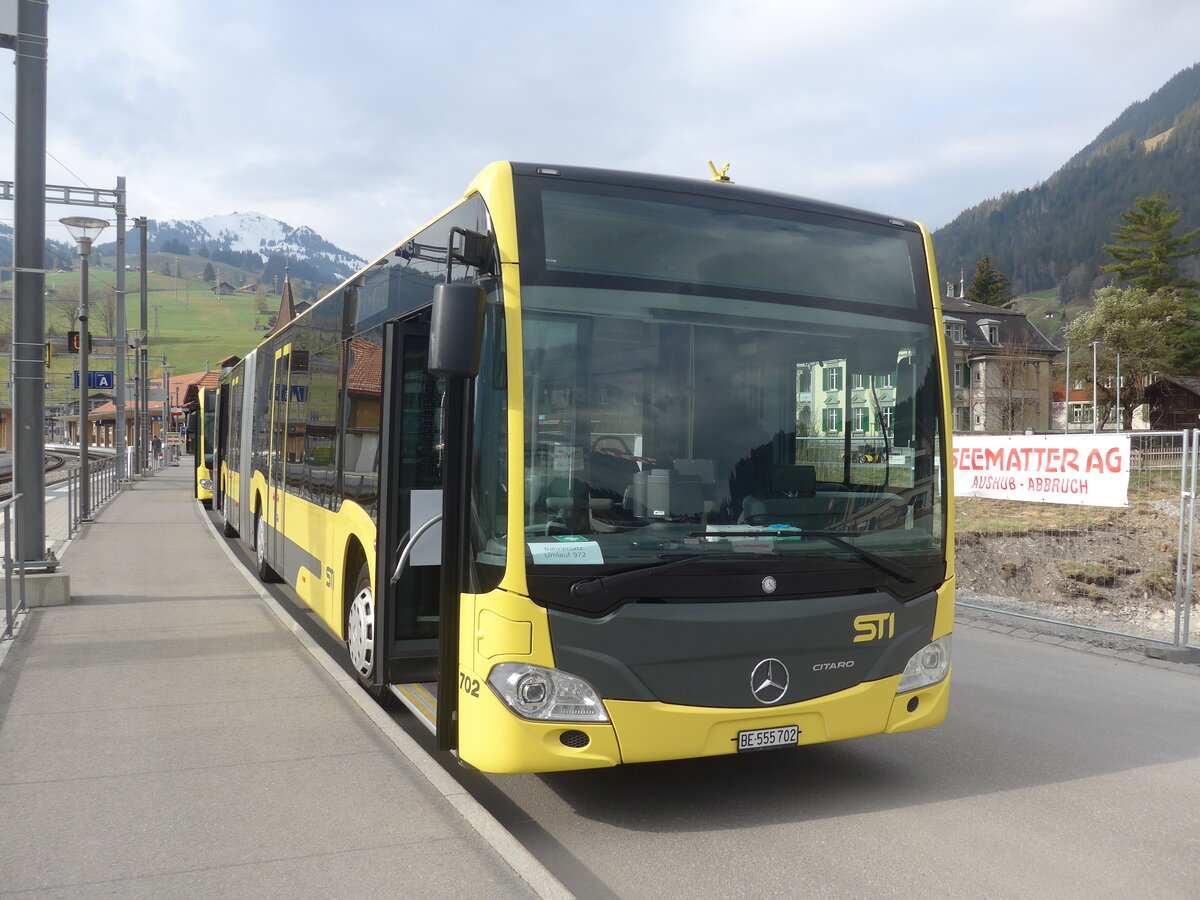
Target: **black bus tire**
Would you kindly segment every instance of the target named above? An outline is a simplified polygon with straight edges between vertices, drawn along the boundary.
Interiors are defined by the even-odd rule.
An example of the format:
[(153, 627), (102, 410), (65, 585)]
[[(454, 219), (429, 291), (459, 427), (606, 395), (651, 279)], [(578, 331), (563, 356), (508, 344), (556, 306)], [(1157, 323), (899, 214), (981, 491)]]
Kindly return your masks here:
[(346, 606), (345, 641), (348, 663), (360, 685), (382, 706), (388, 707), (393, 705), (393, 696), (388, 686), (372, 683), (377, 671), (378, 662), (376, 655), (380, 643), (375, 633), (376, 621), (376, 604), (368, 564), (364, 561), (360, 566), (353, 593)]
[(262, 521), (261, 511), (256, 511), (254, 521), (254, 540), (258, 578), (265, 583), (279, 582), (281, 579), (267, 561), (266, 556), (266, 538), (264, 525)]

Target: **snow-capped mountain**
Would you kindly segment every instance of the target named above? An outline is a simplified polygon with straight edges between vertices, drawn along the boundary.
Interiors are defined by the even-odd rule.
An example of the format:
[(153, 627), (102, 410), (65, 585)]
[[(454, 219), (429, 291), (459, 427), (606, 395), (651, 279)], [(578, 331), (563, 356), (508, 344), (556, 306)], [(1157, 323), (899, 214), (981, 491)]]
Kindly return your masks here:
[[(262, 213), (234, 213), (193, 220), (148, 220), (148, 248), (151, 253), (159, 252), (185, 254), (237, 267), (269, 282), (272, 277), (281, 277), (286, 266), (290, 277), (317, 285), (336, 285), (366, 265), (366, 261), (335, 246), (307, 226), (294, 227)], [(47, 266), (74, 266), (75, 249), (72, 243), (47, 238), (46, 243)], [(12, 228), (0, 222), (0, 265), (11, 265), (13, 236)], [(109, 240), (93, 248), (100, 265), (115, 254), (116, 242)], [(126, 246), (127, 259), (133, 264), (138, 252), (138, 236), (131, 229)]]
[(338, 283), (365, 265), (366, 261), (337, 247), (306, 226), (294, 227), (263, 214), (234, 212), (195, 220), (150, 220), (148, 224), (148, 241), (150, 252), (185, 252), (255, 270), (265, 268), (274, 260), (286, 260), (295, 276), (325, 283)]

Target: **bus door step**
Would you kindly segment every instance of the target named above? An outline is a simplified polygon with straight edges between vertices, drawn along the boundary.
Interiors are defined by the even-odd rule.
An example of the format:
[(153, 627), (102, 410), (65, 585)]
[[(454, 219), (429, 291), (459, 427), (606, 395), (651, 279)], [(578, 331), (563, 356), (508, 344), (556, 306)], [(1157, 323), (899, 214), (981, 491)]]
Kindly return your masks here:
[(436, 734), (437, 686), (436, 682), (424, 683), (393, 684), (388, 686), (391, 691), (431, 732)]

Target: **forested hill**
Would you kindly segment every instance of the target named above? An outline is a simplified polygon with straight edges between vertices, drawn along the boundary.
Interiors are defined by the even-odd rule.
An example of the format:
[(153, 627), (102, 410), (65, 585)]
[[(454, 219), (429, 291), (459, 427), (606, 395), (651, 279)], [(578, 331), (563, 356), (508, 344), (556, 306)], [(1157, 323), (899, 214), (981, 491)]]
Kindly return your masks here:
[[(1152, 96), (1127, 108), (1117, 119), (1043, 184), (1018, 192), (1011, 192), (972, 207), (933, 234), (940, 270), (948, 280), (964, 269), (969, 276), (980, 257), (987, 253), (1020, 293), (1060, 287), (1064, 303), (1086, 299), (1095, 287), (1109, 283), (1111, 276), (1101, 273), (1098, 267), (1112, 261), (1101, 250), (1122, 223), (1121, 213), (1132, 207), (1137, 197), (1166, 191), (1171, 194), (1170, 207), (1183, 213), (1180, 231), (1200, 227), (1200, 67), (1199, 63), (1177, 74)], [(1195, 258), (1186, 274), (1200, 276)]]

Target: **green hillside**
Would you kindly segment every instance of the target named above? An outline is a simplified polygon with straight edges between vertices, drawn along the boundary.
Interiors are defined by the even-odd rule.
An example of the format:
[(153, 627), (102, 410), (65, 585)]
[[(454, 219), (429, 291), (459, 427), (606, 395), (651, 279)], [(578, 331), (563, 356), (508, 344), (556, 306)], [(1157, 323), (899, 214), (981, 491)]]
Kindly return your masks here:
[[(169, 254), (151, 254), (148, 283), (147, 312), (148, 349), (151, 378), (160, 377), (163, 356), (174, 373), (183, 374), (215, 368), (218, 361), (232, 354), (243, 355), (259, 343), (278, 310), (279, 298), (276, 294), (237, 293), (219, 297), (198, 277), (208, 260)], [(65, 351), (66, 334), (77, 327), (71, 324), (71, 316), (78, 306), (79, 272), (62, 272), (46, 275), (45, 330), (55, 350), (48, 378), (47, 405), (69, 401), (73, 394), (73, 372), (78, 366), (78, 357)], [(115, 270), (93, 265), (89, 271), (90, 324), (95, 339), (115, 335)], [(140, 328), (140, 274), (135, 271), (126, 273), (126, 329)], [(89, 366), (94, 371), (115, 371), (115, 349), (94, 343)], [(3, 297), (0, 301), (0, 331), (11, 333), (11, 281), (3, 284)], [(219, 277), (238, 288), (244, 284), (245, 274), (222, 264)], [(7, 386), (11, 355), (6, 352), (0, 360), (0, 375)], [(182, 277), (154, 274), (168, 267), (174, 272), (177, 263)], [(7, 388), (0, 393), (0, 403), (8, 404)]]
[[(1096, 288), (1110, 283), (1111, 277), (1100, 272), (1099, 266), (1111, 261), (1101, 249), (1121, 223), (1121, 213), (1133, 206), (1137, 198), (1165, 191), (1171, 194), (1170, 206), (1182, 212), (1183, 231), (1200, 225), (1200, 97), (1200, 63), (1176, 75), (1149, 99), (1133, 105), (1052, 177), (1035, 187), (988, 200), (966, 211), (933, 235), (941, 271), (973, 271), (976, 262), (986, 253), (1020, 293), (1055, 289), (1064, 302), (1087, 301)], [(1200, 267), (1195, 261), (1184, 267), (1184, 274), (1196, 278)]]

